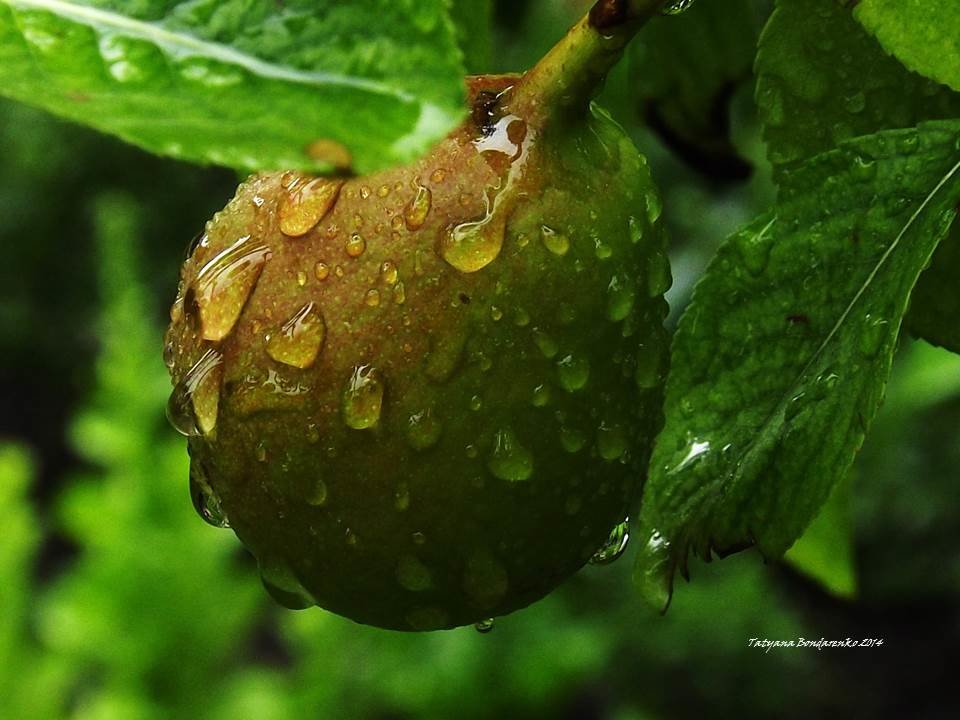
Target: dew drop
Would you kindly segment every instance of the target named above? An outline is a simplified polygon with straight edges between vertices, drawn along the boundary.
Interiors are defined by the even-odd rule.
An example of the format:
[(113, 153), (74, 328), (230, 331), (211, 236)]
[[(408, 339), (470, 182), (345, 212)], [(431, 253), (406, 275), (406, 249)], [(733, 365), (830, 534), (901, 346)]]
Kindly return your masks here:
[(209, 434), (215, 427), (218, 415), (220, 388), (223, 372), (223, 356), (215, 349), (211, 348), (207, 350), (176, 385), (169, 399), (166, 410), (168, 420), (175, 429), (183, 435), (189, 437)]
[(394, 262), (388, 260), (383, 262), (380, 268), (380, 274), (382, 282), (387, 285), (394, 285), (398, 282), (399, 276), (398, 268)]
[(571, 354), (569, 354), (557, 361), (558, 376), (560, 384), (566, 391), (571, 392), (578, 391), (585, 387), (588, 381), (590, 372), (589, 361), (585, 358), (577, 357)]
[(521, 445), (511, 430), (503, 429), (497, 432), (494, 439), (492, 450), (487, 461), (487, 467), (494, 476), (505, 481), (515, 482), (528, 480), (532, 476), (534, 467), (533, 457), (531, 453)]
[(412, 555), (407, 554), (400, 557), (397, 564), (396, 573), (397, 580), (404, 589), (413, 592), (421, 592), (429, 589), (433, 584), (430, 571), (419, 559)]
[(870, 357), (875, 356), (882, 346), (887, 333), (887, 328), (888, 322), (883, 318), (868, 313), (865, 316), (859, 340), (859, 348), (863, 355)]
[(404, 210), (404, 221), (408, 230), (415, 231), (421, 228), (424, 224), (429, 214), (432, 204), (432, 194), (430, 190), (417, 182), (415, 185), (416, 190), (416, 194), (407, 205)]
[(611, 563), (621, 557), (627, 546), (630, 537), (629, 528), (629, 519), (625, 519), (613, 528), (604, 544), (594, 553), (589, 562), (595, 565), (606, 565)]
[(381, 414), (384, 390), (383, 385), (379, 378), (379, 373), (369, 365), (362, 365), (355, 368), (343, 395), (343, 412), (344, 420), (351, 429), (361, 430), (373, 427), (378, 423)]
[(563, 256), (569, 251), (570, 243), (566, 235), (557, 232), (548, 226), (544, 225), (541, 228), (541, 238), (545, 247), (552, 253), (558, 256)]
[(364, 301), (367, 306), (372, 307), (378, 307), (380, 304), (380, 300), (381, 298), (379, 290), (374, 288), (367, 291), (364, 297)]
[(626, 436), (622, 428), (616, 425), (601, 423), (597, 436), (597, 449), (601, 458), (607, 461), (613, 461), (621, 458), (627, 450), (627, 441)]
[(241, 238), (207, 262), (197, 275), (195, 282), (195, 295), (201, 321), (202, 337), (213, 342), (220, 342), (231, 332), (258, 280), (264, 265), (271, 253), (265, 245), (253, 242), (249, 235)]
[(406, 297), (405, 286), (403, 282), (398, 282), (393, 289), (393, 299), (395, 304), (399, 305), (403, 305), (406, 301)]
[(559, 351), (559, 346), (553, 338), (545, 332), (540, 330), (534, 329), (534, 341), (541, 352), (547, 359), (551, 359), (555, 357)]
[(647, 273), (647, 292), (650, 297), (657, 297), (663, 295), (672, 286), (672, 278), (669, 260), (666, 254), (661, 251), (656, 251), (649, 259)]
[(311, 302), (305, 305), (285, 323), (281, 327), (279, 331), (268, 336), (266, 350), (269, 356), (274, 360), (296, 368), (307, 369), (314, 364), (324, 343), (326, 328), (323, 317), (315, 303)]
[(326, 280), (329, 276), (330, 272), (330, 268), (326, 263), (322, 262), (317, 262), (314, 268), (314, 272), (315, 276), (318, 280), (322, 281)]
[(639, 243), (643, 236), (644, 232), (642, 223), (634, 216), (630, 216), (628, 223), (628, 231), (630, 240), (633, 245)]
[(551, 395), (549, 386), (545, 384), (540, 384), (534, 388), (531, 401), (534, 407), (544, 407), (549, 404)]
[(671, 0), (662, 8), (661, 13), (665, 15), (674, 15), (682, 13), (692, 6), (695, 0)]
[(410, 495), (409, 488), (406, 482), (400, 482), (394, 494), (394, 507), (399, 511), (404, 511), (408, 509), (410, 505)]
[(286, 188), (287, 192), (281, 196), (278, 211), (280, 230), (289, 237), (300, 237), (311, 231), (333, 209), (343, 185), (343, 181), (324, 178), (315, 178), (306, 182), (299, 177)]
[(560, 428), (560, 439), (563, 449), (567, 452), (572, 454), (580, 451), (586, 444), (586, 436), (580, 431), (574, 428), (565, 425)]
[(303, 287), (307, 284), (308, 277), (305, 271), (298, 271), (297, 276), (297, 282), (298, 286)]

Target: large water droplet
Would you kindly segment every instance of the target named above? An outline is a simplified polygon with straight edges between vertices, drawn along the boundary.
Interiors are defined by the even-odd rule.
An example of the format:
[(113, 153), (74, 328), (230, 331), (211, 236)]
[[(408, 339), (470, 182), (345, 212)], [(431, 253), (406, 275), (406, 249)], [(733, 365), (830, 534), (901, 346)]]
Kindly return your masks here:
[(195, 297), (201, 320), (202, 338), (219, 343), (231, 332), (259, 278), (265, 262), (270, 258), (270, 251), (264, 244), (252, 241), (250, 236), (244, 236), (206, 263), (196, 276), (195, 285)]
[(487, 461), (487, 467), (493, 475), (500, 479), (512, 482), (528, 480), (533, 475), (534, 463), (532, 454), (520, 444), (512, 431), (508, 429), (502, 429), (495, 434), (492, 449)]
[(630, 537), (629, 528), (629, 519), (625, 519), (613, 528), (604, 544), (598, 549), (590, 559), (590, 563), (596, 565), (604, 565), (609, 564), (621, 557), (627, 546)]
[(333, 209), (344, 181), (325, 178), (315, 178), (308, 180), (299, 176), (287, 184), (286, 191), (281, 197), (278, 210), (279, 223), (281, 232), (290, 237), (301, 237), (311, 230)]
[(580, 390), (585, 387), (588, 381), (590, 372), (589, 361), (583, 357), (578, 357), (571, 354), (565, 356), (556, 362), (559, 381), (562, 387), (569, 392)]
[(421, 228), (425, 222), (431, 209), (432, 201), (432, 192), (418, 182), (415, 184), (416, 194), (407, 205), (404, 210), (404, 221), (408, 230), (415, 231)]
[(369, 365), (363, 365), (355, 368), (344, 392), (343, 399), (343, 413), (345, 422), (349, 427), (359, 430), (371, 428), (377, 424), (380, 418), (382, 407), (384, 389), (379, 377), (379, 373)]
[(191, 460), (189, 481), (190, 487), (190, 493), (194, 507), (198, 515), (207, 523), (218, 528), (230, 528), (229, 521), (226, 514), (222, 509), (220, 500), (211, 487), (200, 463), (195, 460)]
[(188, 437), (208, 434), (214, 430), (217, 421), (221, 381), (223, 373), (222, 356), (216, 349), (211, 348), (207, 350), (176, 385), (169, 399), (166, 410), (168, 419), (173, 427), (183, 435)]
[(268, 355), (276, 361), (301, 369), (307, 369), (314, 364), (323, 344), (326, 330), (324, 320), (315, 303), (311, 302), (305, 305), (281, 327), (279, 331), (268, 336), (266, 347)]
[(497, 258), (502, 248), (505, 225), (504, 218), (491, 214), (482, 220), (465, 223), (449, 228), (441, 234), (438, 250), (441, 257), (454, 268), (465, 273), (475, 272), (487, 266)]

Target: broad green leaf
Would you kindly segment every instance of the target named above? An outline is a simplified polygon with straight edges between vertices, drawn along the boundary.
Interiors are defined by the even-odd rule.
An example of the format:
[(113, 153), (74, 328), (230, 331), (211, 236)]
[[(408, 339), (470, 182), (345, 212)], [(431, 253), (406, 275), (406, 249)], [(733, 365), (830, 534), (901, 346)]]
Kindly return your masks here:
[(195, 162), (224, 165), (247, 171), (266, 168), (305, 168), (326, 171), (350, 165), (359, 173), (414, 159), (447, 132), (462, 114), (463, 92), (461, 55), (444, 0), (358, 0), (348, 3), (308, 0), (139, 0), (0, 0), (0, 93), (119, 137), (153, 152)]
[[(780, 0), (763, 34), (757, 61), (757, 101), (775, 177), (781, 185), (790, 184), (789, 170), (803, 160), (831, 148), (844, 139), (892, 128), (911, 127), (926, 119), (960, 118), (960, 94), (908, 70), (891, 56), (833, 0)], [(960, 229), (954, 229), (948, 239), (939, 246), (931, 265), (919, 281), (906, 322), (911, 332), (936, 344), (960, 351), (960, 329), (955, 312), (960, 306), (960, 289), (953, 279), (960, 268)]]
[(854, 564), (852, 504), (851, 482), (848, 477), (836, 485), (825, 504), (804, 533), (785, 554), (784, 560), (801, 573), (817, 582), (831, 594), (844, 598), (851, 598), (856, 594), (857, 580)]
[(492, 58), (492, 40), (493, 4), (492, 0), (452, 0), (451, 15), (456, 31), (457, 38), (464, 56), (464, 62), (467, 72), (474, 74), (489, 72)]
[(879, 39), (882, 44), (909, 68), (960, 91), (960, 7), (957, 3), (943, 0), (860, 0), (853, 12), (858, 21)]
[(763, 122), (769, 157), (779, 182), (790, 182), (783, 174), (791, 167), (815, 155), (833, 148), (843, 140), (888, 129), (912, 127), (924, 120), (960, 118), (960, 95), (906, 69), (891, 56), (851, 18), (849, 11), (838, 6), (835, 0), (777, 0), (776, 8), (761, 36), (756, 63), (758, 109)]
[(756, 544), (767, 557), (778, 557), (800, 536), (849, 467), (880, 402), (909, 295), (921, 271), (952, 222), (960, 192), (960, 122), (938, 122), (912, 129), (879, 133), (849, 141), (793, 170), (791, 184), (783, 189), (775, 209), (726, 241), (700, 282), (675, 336), (665, 403), (666, 425), (656, 442), (641, 512), (641, 537), (650, 540), (638, 557), (637, 578), (649, 598), (665, 604), (674, 569), (685, 571), (689, 550), (704, 558)]
[(701, 0), (681, 15), (655, 18), (642, 30), (632, 47), (630, 81), (640, 105), (639, 109), (649, 123), (685, 160), (715, 176), (741, 178), (751, 169), (738, 155), (731, 142), (727, 104), (738, 85), (750, 77), (758, 36), (770, 9), (770, 0)]

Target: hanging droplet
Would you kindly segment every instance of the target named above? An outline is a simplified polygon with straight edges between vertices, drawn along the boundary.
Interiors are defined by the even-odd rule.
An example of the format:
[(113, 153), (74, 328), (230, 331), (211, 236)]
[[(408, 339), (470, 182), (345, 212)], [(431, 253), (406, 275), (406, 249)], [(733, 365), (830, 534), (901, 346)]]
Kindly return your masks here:
[(590, 559), (590, 563), (596, 565), (606, 565), (612, 563), (622, 555), (626, 548), (630, 537), (629, 530), (629, 519), (626, 519), (613, 528), (604, 544), (594, 554)]
[(315, 363), (323, 344), (326, 330), (324, 319), (314, 302), (305, 305), (281, 327), (279, 331), (269, 336), (266, 345), (267, 354), (276, 361), (301, 369), (307, 369)]
[(487, 467), (494, 476), (503, 480), (514, 482), (527, 480), (533, 475), (534, 463), (532, 454), (521, 445), (511, 430), (504, 429), (497, 432), (494, 438), (493, 447), (487, 461)]
[(222, 356), (216, 349), (211, 348), (207, 350), (176, 385), (169, 399), (166, 410), (168, 420), (175, 429), (183, 435), (189, 437), (209, 434), (215, 427), (218, 415), (220, 388), (223, 373)]
[(665, 611), (670, 602), (673, 570), (669, 541), (654, 529), (649, 535), (646, 545), (639, 550), (633, 570), (633, 580), (641, 595), (648, 604), (660, 612)]
[(194, 294), (201, 321), (202, 338), (214, 342), (220, 342), (231, 332), (258, 280), (264, 265), (271, 253), (265, 245), (251, 241), (251, 236), (244, 236), (207, 262), (195, 277)]
[(207, 523), (218, 528), (230, 528), (229, 521), (221, 506), (220, 500), (211, 488), (200, 463), (191, 459), (189, 475), (190, 492), (194, 508), (199, 516)]
[(489, 618), (481, 620), (475, 623), (475, 627), (476, 631), (482, 634), (486, 634), (492, 631), (494, 627), (495, 622), (494, 618)]
[(282, 233), (290, 237), (301, 237), (311, 230), (333, 209), (344, 181), (318, 177), (308, 181), (301, 177), (292, 181), (287, 188), (287, 192), (281, 196), (278, 211), (280, 229)]
[(559, 256), (563, 256), (569, 251), (570, 243), (566, 235), (557, 232), (548, 226), (544, 225), (541, 228), (541, 238), (545, 247), (552, 253)]
[(415, 184), (416, 194), (406, 206), (404, 212), (404, 221), (408, 230), (415, 231), (421, 228), (425, 222), (431, 209), (432, 201), (432, 192), (417, 181)]
[(353, 429), (360, 430), (371, 428), (377, 424), (381, 414), (384, 390), (383, 385), (379, 378), (379, 373), (369, 365), (363, 365), (355, 368), (344, 392), (343, 399), (343, 414), (346, 424)]

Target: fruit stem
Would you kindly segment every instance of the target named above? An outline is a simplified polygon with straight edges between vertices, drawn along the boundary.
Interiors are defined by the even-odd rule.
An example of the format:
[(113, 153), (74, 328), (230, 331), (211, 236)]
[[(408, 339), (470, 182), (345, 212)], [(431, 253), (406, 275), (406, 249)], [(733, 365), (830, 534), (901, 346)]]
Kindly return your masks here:
[(575, 113), (585, 110), (589, 102), (599, 91), (607, 74), (622, 57), (627, 44), (646, 22), (659, 13), (668, 0), (598, 0), (591, 10), (532, 68), (525, 74), (514, 90), (511, 105), (522, 107), (528, 116), (537, 114), (543, 121), (566, 108)]

